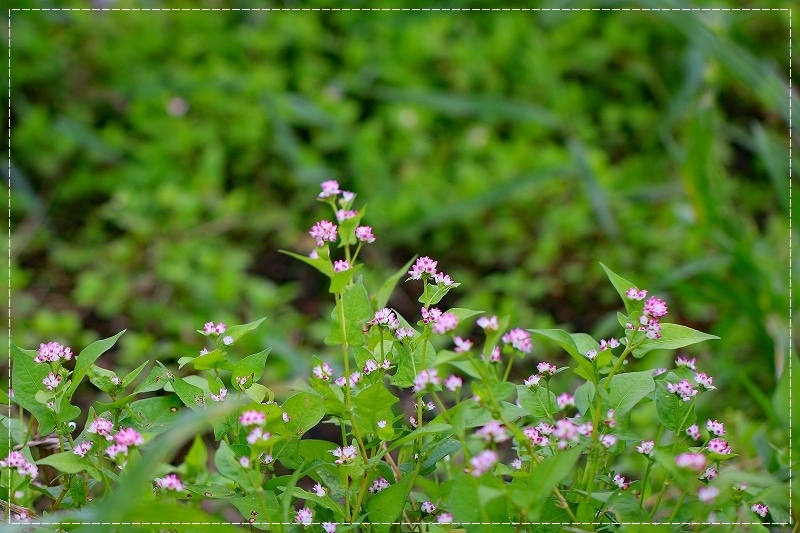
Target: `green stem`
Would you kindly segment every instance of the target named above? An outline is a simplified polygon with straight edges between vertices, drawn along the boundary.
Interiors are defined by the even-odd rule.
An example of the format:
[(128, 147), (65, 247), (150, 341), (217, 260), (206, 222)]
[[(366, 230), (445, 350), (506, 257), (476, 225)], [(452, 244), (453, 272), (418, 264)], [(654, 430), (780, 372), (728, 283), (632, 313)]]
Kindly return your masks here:
[(364, 460), (366, 461), (367, 455), (365, 447), (352, 413), (352, 398), (350, 382), (349, 347), (347, 342), (345, 317), (342, 302), (344, 296), (343, 291), (335, 294), (336, 307), (338, 310), (343, 352), (343, 358), (345, 373), (344, 379), (345, 383), (345, 401), (348, 413), (348, 417)]
[[(643, 508), (644, 501), (645, 497), (645, 493), (647, 489), (648, 485), (649, 476), (653, 462), (648, 456), (648, 464), (643, 478), (642, 485), (642, 492), (640, 500), (640, 508)], [(659, 425), (659, 427), (654, 443), (654, 448), (657, 448), (663, 435), (664, 427), (663, 425)]]
[(512, 366), (514, 358), (516, 354), (516, 351), (513, 351), (510, 358), (506, 369), (504, 373), (503, 380), (504, 382), (508, 380)]

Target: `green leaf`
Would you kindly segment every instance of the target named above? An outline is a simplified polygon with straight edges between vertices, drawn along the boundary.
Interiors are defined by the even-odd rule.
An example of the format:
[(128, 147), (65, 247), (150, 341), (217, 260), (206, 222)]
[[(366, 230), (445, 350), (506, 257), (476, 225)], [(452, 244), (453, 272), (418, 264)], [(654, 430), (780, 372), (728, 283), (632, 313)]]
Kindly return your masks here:
[(666, 375), (664, 379), (655, 382), (655, 400), (658, 418), (662, 425), (669, 430), (680, 432), (684, 430), (694, 423), (696, 419), (692, 401), (688, 402), (683, 401), (677, 394), (670, 393), (667, 389), (667, 383), (678, 383), (681, 379), (675, 374), (671, 372)]
[(629, 413), (638, 402), (649, 395), (655, 389), (655, 384), (651, 370), (646, 371), (626, 373), (613, 376), (611, 380), (610, 391), (605, 394), (607, 379), (601, 380), (601, 392), (604, 396), (603, 401), (603, 410), (614, 409), (616, 417), (621, 417)]
[[(284, 250), (279, 250), (279, 252), (299, 260), (313, 267), (330, 278), (333, 276), (333, 268), (329, 258), (328, 257), (328, 250), (327, 245), (317, 249), (319, 257), (313, 258)], [(324, 249), (324, 253), (319, 253), (319, 252)]]
[(631, 313), (640, 303), (636, 300), (632, 300), (628, 299), (625, 293), (631, 288), (635, 288), (638, 289), (634, 284), (623, 278), (612, 271), (602, 263), (600, 263), (610, 281), (617, 291), (621, 298), (625, 306), (627, 313)]
[(187, 472), (189, 479), (194, 479), (198, 476), (207, 472), (208, 453), (207, 448), (203, 440), (202, 435), (196, 435), (192, 444), (184, 459), (184, 465), (186, 465)]
[[(363, 326), (365, 322), (372, 318), (372, 311), (367, 292), (361, 279), (347, 291), (340, 302), (345, 318), (345, 334), (347, 342), (350, 346), (362, 346), (364, 342)], [(331, 314), (332, 322), (332, 330), (324, 342), (329, 346), (343, 344), (341, 323), (339, 319), (339, 310), (338, 305)]]
[(251, 331), (257, 328), (262, 322), (266, 320), (266, 316), (262, 318), (257, 320), (246, 324), (240, 325), (231, 326), (225, 331), (224, 336), (231, 336), (234, 342), (238, 340)]
[(431, 422), (424, 426), (413, 431), (405, 436), (394, 441), (390, 446), (389, 451), (393, 450), (422, 436), (431, 435), (436, 435), (444, 439), (452, 433), (453, 428), (450, 424), (437, 423)]
[(282, 530), (283, 526), (276, 526), (282, 521), (281, 514), (281, 509), (276, 496), (274, 492), (260, 489), (246, 496), (235, 498), (231, 498), (227, 500), (236, 507), (243, 516), (245, 522), (251, 522), (253, 527), (263, 530), (270, 530), (277, 527)]
[(149, 375), (134, 389), (133, 394), (137, 394), (147, 392), (153, 392), (161, 389), (171, 380), (170, 373), (167, 369), (161, 366), (156, 366), (151, 370)]
[[(403, 388), (413, 386), (415, 377), (423, 370), (431, 368), (436, 360), (436, 353), (430, 341), (426, 340), (423, 342), (418, 342), (412, 355), (400, 357), (395, 375), (390, 380), (391, 384)], [(405, 348), (400, 345), (401, 354), (405, 352)]]
[(208, 370), (216, 368), (227, 370), (232, 370), (233, 366), (226, 358), (224, 353), (218, 349), (214, 349), (206, 354), (192, 358), (182, 358), (179, 362), (179, 368), (190, 362), (191, 362), (196, 370)]
[(47, 435), (54, 429), (55, 423), (53, 412), (40, 402), (36, 400), (36, 393), (47, 391), (43, 381), (50, 371), (49, 365), (34, 362), (34, 358), (38, 352), (34, 350), (24, 350), (11, 343), (11, 352), (13, 360), (12, 373), (12, 387), (14, 391), (16, 403), (34, 416), (39, 423), (38, 435)]
[(412, 483), (417, 474), (411, 473), (404, 476), (394, 484), (371, 497), (367, 503), (366, 508), (369, 520), (372, 524), (372, 530), (377, 533), (388, 532), (392, 529), (391, 524), (399, 518), (408, 500), (408, 496), (412, 488)]
[(392, 412), (391, 407), (400, 400), (390, 393), (382, 382), (365, 387), (361, 390), (352, 398), (353, 404), (353, 410), (356, 422), (362, 434), (368, 434), (377, 431), (377, 422), (380, 420), (390, 421), (394, 418)]
[(193, 410), (201, 410), (205, 408), (205, 396), (204, 392), (201, 388), (191, 384), (181, 378), (177, 377), (173, 381), (172, 385), (176, 393), (184, 404)]
[(267, 358), (272, 348), (268, 348), (260, 352), (248, 356), (239, 361), (234, 367), (232, 375), (232, 382), (235, 383), (239, 378), (246, 377), (251, 378), (251, 381), (254, 382), (261, 378), (264, 372)]
[(72, 383), (67, 392), (67, 396), (71, 397), (74, 392), (77, 388), (91, 366), (100, 356), (113, 346), (117, 340), (126, 330), (123, 330), (115, 335), (106, 339), (99, 340), (91, 344), (82, 350), (76, 359), (75, 368), (71, 377)]
[(484, 311), (478, 311), (469, 309), (461, 308), (451, 308), (445, 312), (453, 314), (459, 319), (459, 323), (468, 318), (484, 313)]
[(406, 275), (412, 263), (416, 260), (417, 256), (416, 255), (402, 267), (388, 278), (382, 285), (375, 296), (375, 308), (380, 309), (385, 308), (394, 289), (399, 280)]
[(719, 339), (719, 337), (700, 332), (688, 327), (676, 324), (665, 323), (661, 325), (661, 337), (658, 339), (647, 339), (632, 352), (635, 358), (641, 357), (649, 351), (657, 349), (676, 349), (708, 340), (715, 339)]
[(536, 418), (550, 418), (553, 414), (558, 412), (558, 407), (555, 394), (547, 391), (546, 387), (542, 386), (538, 387), (535, 391), (524, 385), (518, 385), (516, 386), (519, 403), (527, 413)]
[(117, 389), (117, 385), (112, 381), (112, 378), (117, 377), (115, 372), (99, 367), (93, 364), (88, 370), (87, 375), (91, 383), (104, 392), (108, 392)]
[(315, 426), (321, 421), (325, 414), (325, 409), (323, 401), (321, 397), (304, 392), (300, 392), (287, 399), (283, 406), (283, 410), (292, 418), (286, 425), (289, 431), (296, 435), (301, 435)]
[(432, 285), (426, 282), (424, 288), (422, 295), (419, 297), (418, 301), (424, 305), (429, 306), (438, 304), (445, 295), (451, 290), (460, 286), (460, 283), (454, 283), (451, 285)]
[[(570, 334), (565, 331), (557, 329), (533, 329), (528, 331), (536, 335), (555, 341), (573, 357), (578, 363), (580, 369), (588, 376), (594, 376), (594, 368), (592, 364), (585, 355), (588, 350), (598, 348), (600, 344), (593, 341), (593, 347), (589, 347), (590, 345), (589, 340), (591, 337), (585, 334)], [(581, 350), (585, 348), (585, 352)]]
[(459, 473), (454, 479), (450, 496), (449, 507), (454, 517), (454, 523), (461, 523), (470, 524), (469, 532), (509, 532), (514, 531), (514, 527), (510, 524), (508, 509), (506, 487), (492, 475), (485, 475), (477, 478), (465, 473)]
[(138, 376), (150, 361), (146, 361), (138, 367), (129, 373), (123, 378), (121, 386), (124, 389), (128, 387)]
[(160, 396), (138, 400), (130, 404), (128, 409), (136, 416), (127, 423), (142, 433), (158, 434), (166, 430), (178, 415), (179, 411), (183, 404), (178, 396), (171, 394), (167, 396)]
[(36, 464), (43, 465), (48, 465), (53, 467), (63, 473), (72, 474), (85, 471), (91, 475), (94, 479), (100, 481), (102, 477), (99, 471), (93, 467), (87, 458), (81, 458), (70, 450), (63, 452), (50, 455), (36, 461)]

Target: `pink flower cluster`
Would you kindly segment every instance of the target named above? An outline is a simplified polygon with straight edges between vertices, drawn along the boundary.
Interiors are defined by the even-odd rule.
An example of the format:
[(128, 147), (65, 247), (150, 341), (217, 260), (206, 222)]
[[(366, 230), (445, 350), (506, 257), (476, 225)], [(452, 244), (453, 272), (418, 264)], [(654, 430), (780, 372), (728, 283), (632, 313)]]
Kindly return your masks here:
[(327, 363), (323, 363), (322, 365), (318, 365), (313, 367), (312, 371), (316, 378), (325, 381), (329, 381), (332, 377), (334, 372), (332, 367)]
[(255, 410), (248, 410), (250, 411), (245, 411), (240, 415), (239, 420), (240, 424), (245, 427), (253, 425), (263, 425), (266, 420), (266, 416), (264, 412)]
[(426, 390), (430, 387), (439, 386), (441, 383), (441, 378), (438, 377), (438, 372), (435, 368), (428, 370), (423, 370), (415, 377), (413, 390), (416, 392), (421, 392)]
[(647, 295), (647, 290), (639, 290), (633, 287), (632, 287), (626, 291), (626, 297), (631, 300), (642, 301)]
[(687, 402), (691, 400), (692, 398), (698, 394), (698, 391), (693, 388), (690, 382), (686, 380), (682, 380), (682, 381), (676, 384), (672, 383), (667, 383), (666, 386), (668, 391), (672, 394), (676, 394), (680, 396), (683, 401)]
[(502, 336), (502, 341), (507, 344), (511, 344), (513, 348), (527, 354), (531, 352), (531, 338), (530, 333), (517, 327)]
[(530, 440), (532, 444), (539, 446), (549, 446), (549, 439), (543, 434), (539, 430), (540, 428), (529, 427), (524, 430), (525, 436)]
[(322, 247), (325, 242), (335, 242), (338, 237), (338, 227), (330, 221), (323, 220), (316, 223), (309, 232), (309, 234), (316, 242), (317, 247)]
[(435, 322), (432, 327), (433, 332), (437, 334), (444, 334), (455, 329), (459, 323), (458, 318), (455, 314), (449, 313), (443, 313)]
[(411, 279), (417, 280), (422, 279), (424, 275), (435, 276), (437, 273), (437, 269), (438, 262), (433, 260), (429, 256), (419, 257), (408, 273)]
[(375, 312), (373, 319), (367, 322), (368, 325), (374, 325), (385, 326), (392, 330), (394, 330), (398, 328), (400, 324), (394, 312), (388, 308), (384, 308)]
[(350, 446), (340, 447), (330, 452), (336, 457), (335, 464), (348, 464), (352, 462), (357, 458), (358, 454), (357, 448), (351, 445)]
[(358, 226), (355, 231), (355, 235), (358, 240), (363, 243), (373, 243), (376, 239), (370, 226)]
[(181, 481), (176, 474), (169, 474), (161, 478), (156, 478), (155, 482), (158, 487), (165, 490), (180, 492), (186, 490)]
[(454, 337), (454, 343), (456, 347), (454, 351), (457, 353), (464, 353), (469, 351), (473, 346), (473, 342), (468, 339), (463, 339), (460, 337)]
[(130, 448), (136, 446), (142, 446), (145, 441), (139, 432), (131, 428), (121, 428), (117, 434), (113, 437), (115, 443), (107, 448), (106, 451), (107, 455), (112, 459), (116, 459), (117, 455), (127, 456)]
[(71, 360), (73, 355), (71, 349), (56, 342), (51, 342), (46, 344), (42, 343), (39, 348), (37, 356), (33, 360), (38, 363), (45, 362), (56, 362), (60, 360)]
[(209, 323), (204, 324), (203, 332), (206, 334), (215, 335), (220, 335), (226, 331), (226, 326), (223, 322), (216, 325), (212, 322), (207, 322)]
[(495, 420), (491, 420), (491, 421), (475, 432), (479, 437), (488, 443), (501, 443), (507, 441), (509, 437), (507, 436), (505, 427)]
[(475, 477), (479, 477), (490, 470), (498, 461), (498, 457), (497, 453), (491, 450), (484, 450), (470, 459), (470, 464), (472, 468), (471, 476)]
[(499, 327), (498, 320), (497, 316), (493, 316), (489, 318), (485, 317), (480, 317), (476, 322), (477, 325), (486, 331), (497, 331)]
[(390, 486), (389, 482), (385, 478), (381, 477), (373, 481), (372, 486), (368, 490), (372, 493), (376, 493), (382, 491)]
[(433, 308), (427, 309), (423, 306), (421, 309), (422, 320), (423, 324), (436, 323), (442, 315), (442, 311), (437, 308)]
[(16, 468), (18, 473), (22, 476), (29, 477), (34, 480), (38, 475), (38, 467), (34, 464), (28, 461), (22, 452), (16, 451), (11, 451), (7, 457), (4, 460), (0, 461), (0, 467), (5, 468)]

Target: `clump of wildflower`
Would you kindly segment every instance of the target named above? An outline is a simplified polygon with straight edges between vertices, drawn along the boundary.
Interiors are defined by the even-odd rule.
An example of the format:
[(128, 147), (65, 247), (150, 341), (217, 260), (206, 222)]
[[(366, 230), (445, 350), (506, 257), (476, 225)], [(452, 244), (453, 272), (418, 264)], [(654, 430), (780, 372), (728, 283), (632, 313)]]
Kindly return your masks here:
[(449, 313), (444, 313), (435, 322), (432, 327), (433, 332), (437, 334), (443, 334), (453, 330), (457, 327), (458, 323), (458, 318), (455, 314)]
[(5, 459), (0, 462), (0, 467), (5, 468), (16, 468), (19, 475), (35, 479), (38, 475), (38, 467), (34, 464), (28, 461), (22, 452), (16, 451), (11, 451)]
[(176, 474), (169, 474), (161, 478), (156, 478), (155, 482), (159, 488), (166, 490), (181, 492), (185, 490), (185, 488), (180, 480)]
[(707, 447), (710, 452), (726, 455), (732, 453), (730, 445), (724, 439), (718, 438), (709, 440)]
[(339, 188), (339, 183), (335, 180), (328, 180), (321, 183), (322, 192), (319, 193), (318, 198), (322, 199), (337, 195), (342, 192)]
[(686, 434), (694, 440), (699, 440), (701, 436), (700, 433), (699, 427), (695, 424), (692, 425), (686, 429)]
[(499, 327), (498, 322), (497, 316), (493, 316), (490, 318), (484, 317), (480, 317), (476, 322), (477, 325), (486, 331), (497, 331)]
[(529, 427), (524, 430), (524, 435), (530, 440), (532, 444), (540, 446), (545, 446), (549, 445), (549, 439), (541, 434), (537, 429), (533, 427)]
[(769, 506), (759, 503), (751, 505), (750, 509), (759, 516), (763, 518), (768, 514), (769, 510)]
[(667, 390), (672, 394), (676, 394), (681, 397), (682, 400), (686, 402), (690, 401), (692, 398), (698, 394), (698, 391), (693, 388), (690, 382), (686, 380), (683, 380), (676, 384), (672, 383), (666, 383)]
[(323, 381), (328, 381), (332, 378), (333, 374), (333, 370), (331, 366), (327, 363), (322, 363), (324, 364), (315, 366), (312, 370), (314, 376)]
[(469, 460), (472, 468), (471, 476), (478, 477), (489, 471), (494, 465), (498, 461), (498, 457), (497, 453), (491, 450), (484, 450)]
[(338, 447), (337, 449), (330, 452), (336, 457), (335, 464), (349, 464), (357, 458), (358, 452), (356, 446), (348, 445), (350, 446)]
[(317, 247), (322, 247), (325, 242), (336, 242), (338, 235), (338, 226), (329, 221), (324, 220), (316, 223), (309, 232), (310, 236), (316, 240)]
[(556, 423), (552, 433), (554, 437), (558, 438), (558, 448), (562, 450), (568, 447), (570, 443), (575, 444), (579, 442), (579, 432), (577, 427), (571, 420), (565, 419), (559, 419)]
[(311, 525), (313, 522), (313, 512), (308, 508), (306, 507), (301, 509), (296, 512), (295, 523), (301, 524), (306, 527)]
[(705, 469), (707, 461), (704, 455), (697, 453), (690, 453), (683, 453), (677, 456), (675, 460), (677, 466), (697, 471), (701, 471)]
[(216, 402), (223, 402), (227, 396), (227, 392), (228, 392), (226, 388), (221, 388), (218, 394), (211, 393), (209, 394), (211, 399)]
[(42, 381), (45, 386), (47, 390), (51, 391), (57, 388), (59, 384), (60, 384), (62, 380), (61, 376), (57, 375), (52, 372), (51, 371), (43, 381)]
[(624, 477), (619, 474), (615, 474), (614, 478), (613, 479), (613, 483), (621, 489), (626, 491), (629, 487), (631, 481), (627, 481), (625, 477)]
[(463, 380), (458, 376), (454, 375), (450, 375), (444, 382), (444, 387), (451, 392), (455, 392), (463, 386)]
[(376, 241), (372, 228), (369, 226), (358, 226), (355, 231), (355, 235), (358, 240), (363, 243), (372, 243)]
[(348, 261), (346, 260), (338, 260), (334, 262), (333, 271), (336, 273), (343, 272), (350, 269), (350, 265)]
[(441, 382), (441, 378), (438, 377), (438, 371), (434, 368), (429, 370), (423, 370), (415, 377), (413, 390), (416, 392), (420, 392), (426, 390), (430, 387), (440, 386)]
[(128, 447), (133, 446), (141, 446), (144, 444), (144, 440), (140, 433), (132, 428), (122, 428), (114, 437), (115, 444)]
[(417, 280), (422, 279), (423, 275), (428, 274), (426, 275), (434, 276), (437, 272), (436, 268), (438, 263), (439, 262), (432, 260), (429, 256), (419, 257), (408, 273), (411, 279)]
[(112, 440), (111, 433), (113, 429), (113, 424), (110, 420), (100, 417), (93, 420), (89, 427), (86, 431), (89, 433), (93, 433), (101, 436), (105, 436), (108, 440)]
[(665, 302), (655, 297), (651, 297), (644, 305), (643, 312), (647, 315), (653, 318), (660, 318), (668, 314), (668, 310), (667, 306)]
[(491, 420), (491, 421), (475, 432), (478, 436), (488, 443), (494, 442), (495, 443), (507, 442), (508, 438), (505, 431), (505, 427), (495, 420)]
[(675, 363), (677, 367), (686, 367), (693, 371), (697, 370), (696, 369), (696, 358), (689, 359), (679, 355), (676, 359)]
[(388, 482), (385, 478), (381, 477), (373, 481), (372, 486), (368, 490), (372, 493), (376, 493), (382, 491), (390, 486)]
[(437, 508), (433, 503), (429, 501), (426, 501), (422, 503), (421, 508), (422, 511), (427, 514), (431, 514), (435, 513)]
[(242, 426), (261, 425), (265, 423), (266, 418), (265, 413), (255, 410), (251, 410), (245, 411), (240, 415), (239, 421)]
[(56, 342), (50, 342), (46, 344), (42, 343), (41, 342), (37, 355), (34, 359), (35, 363), (50, 362), (56, 362), (60, 360), (71, 360), (73, 355), (71, 349)]
[(654, 447), (654, 441), (643, 441), (640, 445), (636, 447), (637, 452), (641, 453), (648, 456), (652, 455)]
[(502, 336), (502, 341), (507, 344), (511, 344), (513, 348), (527, 354), (531, 352), (531, 338), (530, 333), (520, 328), (516, 328)]

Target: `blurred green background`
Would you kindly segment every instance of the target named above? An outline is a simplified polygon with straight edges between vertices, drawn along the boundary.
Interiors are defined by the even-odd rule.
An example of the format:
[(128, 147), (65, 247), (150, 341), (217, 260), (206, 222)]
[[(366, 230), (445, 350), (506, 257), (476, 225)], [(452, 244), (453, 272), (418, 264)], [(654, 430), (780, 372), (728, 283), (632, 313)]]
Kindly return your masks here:
[[(366, 218), (379, 240), (364, 251), (371, 287), (416, 254), (432, 256), (461, 285), (444, 303), (510, 315), (515, 327), (558, 327), (611, 337), (620, 303), (599, 262), (669, 301), (672, 319), (723, 338), (689, 351), (720, 388), (705, 412), (733, 420), (732, 444), (746, 446), (775, 471), (785, 462), (786, 410), (789, 298), (789, 19), (787, 11), (297, 12), (15, 12), (11, 15), (11, 238), (12, 341), (27, 348), (56, 339), (77, 349), (127, 327), (115, 363), (129, 368), (147, 358), (172, 363), (203, 346), (195, 330), (208, 320), (241, 323), (267, 315), (269, 324), (247, 338), (242, 354), (274, 346), (265, 382), (288, 382), (309, 372), (311, 353), (323, 354), (331, 303), (324, 280), (312, 269), (276, 252), (280, 248), (306, 253), (314, 246), (306, 231), (327, 211), (314, 200), (322, 180), (336, 179), (369, 207)], [(402, 286), (390, 302), (406, 316), (415, 319), (417, 294)], [(785, 2), (715, 3), (714, 7), (786, 7)], [(643, 364), (670, 366), (672, 354), (655, 352)], [(534, 358), (562, 356), (550, 345), (535, 344)], [(163, 7), (159, 2), (104, 3), (100, 7)], [(684, 7), (690, 5), (649, 0), (637, 7)], [(240, 2), (219, 1), (187, 6), (244, 7)], [(484, 7), (493, 5), (451, 1), (440, 7)], [(580, 2), (557, 1), (538, 7), (582, 7)], [(340, 7), (375, 7), (363, 2), (347, 2)]]

